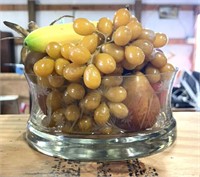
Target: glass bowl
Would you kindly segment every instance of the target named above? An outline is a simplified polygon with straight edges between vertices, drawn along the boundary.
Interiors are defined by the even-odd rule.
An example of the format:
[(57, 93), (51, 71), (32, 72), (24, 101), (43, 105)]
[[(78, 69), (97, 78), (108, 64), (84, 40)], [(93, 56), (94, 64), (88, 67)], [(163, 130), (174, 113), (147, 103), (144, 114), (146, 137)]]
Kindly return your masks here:
[[(31, 111), (29, 120), (27, 124), (26, 140), (32, 147), (46, 155), (60, 157), (65, 159), (85, 161), (113, 161), (124, 160), (148, 156), (159, 152), (172, 145), (176, 138), (176, 122), (172, 115), (171, 104), (171, 93), (174, 80), (177, 70), (169, 72), (161, 73), (159, 81), (151, 82), (155, 75), (146, 75), (138, 72), (121, 76), (107, 76), (103, 77), (99, 88), (91, 90), (85, 87), (82, 80), (76, 82), (70, 83), (65, 80), (60, 86), (49, 84), (49, 79), (45, 78), (40, 78), (33, 74), (29, 74), (25, 73), (30, 89), (31, 97)], [(58, 82), (63, 79), (60, 75), (54, 81)]]

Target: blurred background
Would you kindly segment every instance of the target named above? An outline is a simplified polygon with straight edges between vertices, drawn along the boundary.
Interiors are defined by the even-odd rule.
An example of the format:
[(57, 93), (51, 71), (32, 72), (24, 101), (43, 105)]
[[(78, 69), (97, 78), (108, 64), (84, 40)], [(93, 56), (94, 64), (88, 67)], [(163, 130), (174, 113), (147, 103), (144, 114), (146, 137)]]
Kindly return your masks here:
[[(114, 13), (117, 9), (124, 7), (128, 5), (133, 15), (135, 15), (145, 28), (149, 28), (157, 32), (163, 32), (168, 36), (169, 40), (168, 44), (162, 48), (168, 58), (168, 62), (179, 68), (177, 87), (179, 88), (184, 86), (179, 83), (182, 78), (185, 71), (194, 79), (193, 75), (195, 71), (195, 84), (200, 82), (200, 76), (198, 75), (200, 71), (200, 0), (141, 0), (98, 0), (94, 1), (84, 0), (64, 0), (60, 1), (48, 0), (19, 0), (15, 1), (11, 0), (0, 0), (0, 26), (1, 38), (16, 36), (14, 37), (20, 36), (14, 32), (3, 24), (3, 21), (9, 21), (18, 24), (24, 28), (27, 28), (28, 22), (31, 21), (35, 21), (40, 27), (48, 25), (56, 19), (64, 15), (71, 15), (75, 18), (80, 17), (84, 17), (90, 20), (97, 20), (104, 16), (113, 19)], [(1, 41), (0, 45), (1, 49), (0, 55), (1, 61), (1, 73), (8, 72), (22, 74), (20, 71), (20, 53), (23, 42), (19, 39), (15, 39), (13, 40)], [(73, 18), (64, 18), (62, 23), (73, 21)], [(199, 86), (194, 85), (191, 87), (197, 87), (198, 93), (195, 93), (200, 101), (199, 92)], [(188, 103), (182, 107), (199, 107)], [(14, 68), (5, 64), (8, 63), (14, 64)], [(181, 105), (172, 104), (176, 107), (181, 107)], [(187, 84), (191, 85), (187, 79)]]

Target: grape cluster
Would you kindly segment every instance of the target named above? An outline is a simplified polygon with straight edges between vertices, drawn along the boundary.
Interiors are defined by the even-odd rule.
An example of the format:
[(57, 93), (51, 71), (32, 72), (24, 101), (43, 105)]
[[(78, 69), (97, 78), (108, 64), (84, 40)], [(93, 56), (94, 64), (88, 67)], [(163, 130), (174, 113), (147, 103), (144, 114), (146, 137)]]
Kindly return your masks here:
[(150, 83), (156, 83), (160, 81), (161, 77), (161, 73), (167, 72), (175, 70), (173, 66), (167, 62), (167, 58), (159, 48), (163, 47), (167, 42), (167, 36), (163, 33), (158, 33), (149, 29), (143, 28), (141, 24), (125, 7), (116, 11), (112, 20), (105, 17), (99, 19), (97, 25), (84, 18), (78, 18), (74, 20), (73, 25), (74, 31), (78, 34), (84, 37), (77, 43), (62, 42), (62, 44), (57, 42), (50, 42), (46, 48), (46, 56), (36, 62), (32, 68), (37, 77), (37, 83), (41, 86), (50, 88), (51, 92), (47, 95), (46, 102), (47, 109), (51, 110), (50, 116), (51, 120), (48, 126), (53, 127), (61, 127), (61, 131), (67, 133), (81, 132), (83, 133), (94, 132), (108, 134), (119, 131), (112, 121), (112, 117), (119, 119), (125, 119), (128, 115), (129, 111), (124, 101), (127, 96), (127, 91), (123, 86), (123, 75), (132, 74), (139, 71), (145, 74)]

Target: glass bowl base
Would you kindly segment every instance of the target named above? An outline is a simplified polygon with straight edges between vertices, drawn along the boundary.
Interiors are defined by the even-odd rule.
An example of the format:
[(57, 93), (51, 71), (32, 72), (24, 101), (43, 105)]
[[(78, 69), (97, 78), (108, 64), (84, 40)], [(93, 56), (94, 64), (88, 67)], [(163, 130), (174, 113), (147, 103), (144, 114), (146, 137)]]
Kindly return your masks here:
[(87, 161), (117, 161), (145, 157), (162, 151), (168, 147), (173, 144), (176, 138), (176, 120), (172, 117), (169, 124), (163, 128), (156, 131), (152, 131), (137, 133), (129, 133), (122, 135), (118, 135), (114, 137), (98, 138), (78, 137), (69, 136), (61, 135), (55, 135), (39, 131), (32, 125), (30, 121), (28, 123), (26, 135), (26, 139), (30, 146), (42, 153), (51, 156), (58, 157), (70, 160)]

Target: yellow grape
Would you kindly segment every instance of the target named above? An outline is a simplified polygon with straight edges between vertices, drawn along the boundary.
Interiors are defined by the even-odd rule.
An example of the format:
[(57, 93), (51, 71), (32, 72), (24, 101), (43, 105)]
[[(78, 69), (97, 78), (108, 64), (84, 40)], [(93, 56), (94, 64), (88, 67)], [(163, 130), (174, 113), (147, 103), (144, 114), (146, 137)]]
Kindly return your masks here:
[(76, 102), (76, 99), (71, 97), (68, 92), (67, 89), (64, 91), (63, 98), (64, 103), (68, 105), (73, 103)]
[(63, 75), (63, 70), (67, 64), (68, 65), (70, 62), (69, 61), (63, 58), (58, 58), (57, 60), (56, 58), (55, 65), (55, 72), (59, 75)]
[(107, 44), (103, 44), (101, 50), (102, 48), (102, 52), (105, 53), (109, 54), (114, 58), (117, 63), (123, 60), (125, 56), (124, 53), (124, 47), (116, 45), (117, 44), (111, 43), (105, 43)]
[(75, 46), (71, 48), (70, 47), (69, 58), (73, 63), (79, 64), (77, 65), (82, 65), (87, 63), (91, 57), (91, 54), (89, 50), (85, 47), (78, 45), (80, 46)]
[(113, 36), (113, 40), (116, 45), (123, 46), (127, 45), (131, 39), (132, 35), (132, 33), (129, 27), (125, 26), (121, 26), (117, 28), (115, 32), (114, 31), (112, 38)]
[(61, 107), (61, 109), (59, 109), (53, 112), (52, 116), (51, 114), (51, 119), (49, 125), (51, 127), (58, 126), (58, 125), (63, 123), (64, 121), (64, 111)]
[(151, 64), (157, 68), (161, 68), (166, 65), (167, 61), (167, 59), (163, 52), (157, 51), (156, 51), (150, 60)]
[(78, 118), (79, 120), (79, 118), (81, 114), (80, 115), (80, 110), (78, 106), (75, 104), (70, 104), (72, 105), (68, 105), (64, 113), (65, 116), (68, 121), (76, 121)]
[(126, 46), (125, 49), (125, 57), (129, 64), (130, 63), (132, 65), (137, 66), (143, 63), (144, 59), (145, 59), (145, 55), (143, 51), (139, 47), (135, 46)]
[(48, 77), (41, 77), (37, 76), (37, 84), (42, 87), (51, 88), (52, 87), (49, 82)]
[(97, 26), (98, 31), (102, 33), (107, 37), (111, 35), (113, 31), (113, 24), (111, 20), (105, 17), (101, 17), (103, 18), (99, 19), (99, 23), (98, 21)]
[(46, 100), (46, 105), (49, 111), (51, 111), (51, 113), (52, 113), (61, 107), (61, 103), (62, 97), (61, 93), (57, 90), (54, 90), (48, 94)]
[(142, 27), (141, 23), (137, 22), (139, 21), (132, 20), (125, 26), (128, 26), (131, 30), (132, 33), (131, 40), (132, 41), (138, 38), (142, 33)]
[(66, 65), (64, 69), (63, 70), (63, 74), (64, 78), (68, 80), (69, 81), (76, 81), (80, 79), (82, 77), (86, 67), (85, 65), (80, 65), (73, 63), (69, 63), (71, 64)]
[(83, 114), (83, 118), (82, 116), (81, 118), (78, 122), (78, 126), (79, 128), (82, 132), (86, 132), (91, 131), (92, 127), (92, 118), (88, 116), (84, 115)]
[(89, 91), (86, 95), (82, 101), (81, 99), (81, 105), (82, 109), (91, 110), (92, 110), (96, 109), (99, 105), (101, 101), (101, 96), (102, 98), (100, 91), (96, 90), (93, 90)]
[(148, 41), (150, 40), (142, 39), (138, 39), (134, 41), (130, 44), (136, 46), (140, 48), (141, 48), (145, 55), (146, 56), (148, 56), (152, 54), (153, 50), (153, 46), (152, 42)]
[(95, 52), (97, 47), (99, 43), (99, 38), (97, 34), (95, 33), (93, 33), (93, 34), (82, 37), (84, 38), (80, 41), (79, 45), (84, 47), (88, 49), (89, 50), (91, 54)]
[(46, 52), (51, 58), (55, 59), (61, 57), (61, 45), (59, 43), (55, 42), (50, 42), (46, 47)]
[(104, 102), (100, 104), (97, 108), (94, 113), (94, 120), (97, 125), (101, 125), (101, 126), (106, 124), (108, 121), (110, 117), (110, 114), (109, 109), (105, 102)]
[(119, 86), (123, 81), (123, 77), (121, 76), (115, 76), (109, 75), (111, 76), (104, 76), (102, 79), (102, 86), (106, 87), (110, 87)]
[(42, 77), (46, 77), (51, 74), (54, 70), (54, 60), (48, 58), (44, 58), (39, 60), (34, 64), (33, 69), (34, 73), (38, 76)]
[(106, 125), (108, 124), (105, 125), (98, 130), (103, 134), (108, 135), (112, 133), (113, 129), (111, 125)]
[(142, 31), (139, 37), (141, 39), (150, 40), (148, 41), (153, 42), (155, 38), (155, 36), (156, 36), (154, 31), (149, 29), (144, 29), (146, 28), (142, 29)]
[(157, 48), (163, 47), (165, 44), (166, 46), (166, 44), (168, 40), (167, 36), (165, 35), (167, 34), (161, 33), (155, 33), (155, 35), (156, 35), (154, 40), (153, 43), (154, 47)]
[(119, 28), (118, 27), (127, 25), (130, 21), (131, 17), (131, 14), (127, 8), (122, 8), (118, 10), (117, 10), (114, 15), (113, 24), (115, 29)]
[(115, 117), (119, 119), (123, 119), (127, 117), (129, 112), (128, 109), (125, 104), (121, 103), (116, 103), (108, 102), (108, 106), (110, 110), (110, 113), (115, 116)]
[(172, 64), (168, 63), (161, 68), (159, 68), (159, 70), (161, 74), (161, 79), (165, 81), (171, 79), (172, 76), (175, 70), (174, 66)]
[(83, 36), (88, 35), (89, 35), (93, 33), (93, 31), (94, 33), (96, 29), (93, 23), (91, 23), (88, 19), (84, 18), (79, 18), (75, 19), (73, 23), (73, 27), (75, 32), (80, 35), (85, 35)]
[(161, 68), (159, 68), (160, 73), (172, 72), (176, 70), (175, 69), (173, 65), (169, 63), (165, 63), (167, 64), (165, 65)]
[(48, 76), (48, 80), (50, 85), (53, 87), (57, 88), (61, 87), (64, 83), (65, 81), (64, 77), (60, 76), (56, 74), (52, 74)]
[(148, 65), (145, 69), (145, 74), (150, 83), (158, 83), (156, 82), (160, 81), (161, 76), (160, 73), (159, 69), (158, 69), (155, 67), (151, 65)]
[(84, 77), (83, 77), (85, 85), (89, 88), (91, 89), (95, 89), (99, 87), (101, 83), (101, 75), (99, 71), (94, 65), (95, 64), (89, 64), (86, 68), (84, 72), (84, 76), (83, 74)]
[(116, 87), (111, 87), (107, 89), (104, 91), (104, 95), (108, 100), (112, 102), (119, 103), (125, 100), (127, 96), (127, 92), (126, 89), (121, 86), (114, 86)]
[(79, 100), (83, 98), (85, 94), (85, 90), (83, 86), (81, 84), (77, 83), (70, 83), (67, 88), (67, 91), (70, 96), (75, 99)]
[(62, 46), (61, 47), (61, 54), (65, 59), (69, 59), (69, 57), (70, 49), (75, 46), (73, 43), (66, 43)]
[(100, 53), (96, 55), (95, 58), (94, 62), (96, 67), (103, 73), (105, 74), (109, 74), (113, 72), (116, 68), (116, 63), (113, 57), (110, 55), (106, 53)]
[(122, 64), (123, 68), (127, 70), (132, 70), (136, 68), (138, 66), (133, 64), (132, 64), (127, 61), (128, 60), (123, 60), (121, 64)]

